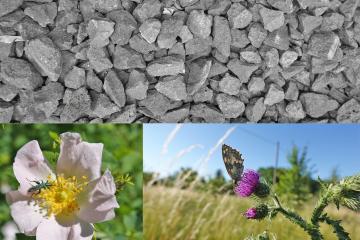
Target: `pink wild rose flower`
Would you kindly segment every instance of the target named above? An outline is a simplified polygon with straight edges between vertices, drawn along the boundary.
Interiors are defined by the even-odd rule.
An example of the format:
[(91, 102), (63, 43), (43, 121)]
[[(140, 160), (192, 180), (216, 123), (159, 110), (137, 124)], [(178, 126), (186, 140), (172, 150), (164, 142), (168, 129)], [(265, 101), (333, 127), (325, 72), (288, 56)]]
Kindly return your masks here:
[[(60, 146), (60, 153), (55, 171), (43, 154), (37, 141), (34, 140), (24, 145), (17, 153), (13, 167), (15, 176), (20, 184), (18, 190), (6, 193), (6, 200), (10, 207), (11, 214), (21, 233), (31, 236), (36, 235), (36, 240), (61, 240), (65, 239), (72, 240), (90, 240), (94, 232), (93, 223), (110, 220), (115, 217), (114, 208), (120, 208), (114, 195), (116, 188), (111, 172), (107, 169), (101, 177), (101, 160), (103, 147), (103, 143), (94, 143), (82, 142), (80, 134), (67, 132), (60, 135), (62, 142)], [(34, 181), (42, 181), (52, 184), (46, 190), (42, 189), (41, 193), (28, 191), (31, 187), (37, 185)]]

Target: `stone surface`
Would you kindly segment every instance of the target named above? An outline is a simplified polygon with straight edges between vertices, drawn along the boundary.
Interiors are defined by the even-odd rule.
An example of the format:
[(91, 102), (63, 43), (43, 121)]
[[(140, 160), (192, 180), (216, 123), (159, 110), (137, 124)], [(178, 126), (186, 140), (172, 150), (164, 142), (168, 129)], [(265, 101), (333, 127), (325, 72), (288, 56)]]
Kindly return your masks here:
[(156, 59), (148, 64), (147, 68), (146, 69), (147, 73), (152, 76), (161, 76), (172, 75), (176, 75), (180, 73), (185, 73), (185, 66), (183, 60), (178, 56), (167, 56), (162, 58)]
[(262, 19), (262, 22), (264, 26), (264, 28), (270, 32), (272, 32), (277, 29), (278, 29), (284, 25), (285, 20), (284, 13), (281, 11), (272, 10), (267, 8), (263, 8), (261, 9), (260, 10), (260, 15)]
[(358, 7), (359, 1), (360, 0), (346, 0), (339, 8), (339, 12), (345, 16), (345, 20), (350, 21), (353, 16), (357, 7)]
[(106, 13), (112, 12), (112, 11), (121, 9), (121, 1), (117, 0), (88, 0), (95, 9), (96, 10), (103, 14)]
[(240, 88), (242, 84), (242, 83), (240, 80), (240, 79), (233, 77), (228, 73), (226, 73), (224, 77), (220, 80), (219, 85), (219, 91), (231, 95), (238, 95), (240, 92)]
[(190, 115), (192, 115), (196, 117), (203, 118), (206, 122), (207, 123), (223, 123), (225, 122), (225, 118), (223, 114), (217, 109), (210, 105), (209, 105), (201, 103), (200, 104), (192, 105), (190, 111)]
[(155, 42), (157, 37), (160, 32), (161, 27), (161, 23), (158, 19), (152, 18), (150, 18), (143, 22), (139, 28), (139, 30), (141, 34), (148, 43), (152, 43)]
[(280, 63), (283, 68), (285, 68), (289, 67), (292, 63), (296, 61), (298, 57), (298, 53), (290, 50), (291, 51), (287, 50), (289, 51), (285, 51), (282, 55), (280, 59)]
[(193, 35), (196, 35), (205, 39), (209, 36), (210, 36), (212, 24), (213, 22), (213, 17), (210, 15), (205, 14), (203, 10), (193, 10), (189, 15), (186, 24)]
[(14, 106), (8, 103), (4, 102), (0, 102), (0, 123), (10, 123), (14, 114)]
[(213, 36), (213, 47), (217, 48), (220, 53), (226, 57), (230, 57), (230, 46), (232, 38), (231, 37), (229, 25), (228, 21), (226, 18), (218, 16), (214, 16)]
[(9, 84), (0, 84), (0, 98), (5, 101), (8, 102), (9, 102), (15, 98), (18, 94), (20, 90), (21, 89), (19, 89), (13, 85)]
[(55, 2), (51, 2), (51, 3), (36, 5), (29, 7), (27, 7), (24, 11), (25, 14), (30, 17), (34, 20), (39, 23), (40, 26), (44, 27), (50, 24), (54, 24), (54, 20), (57, 15), (57, 6)]
[(246, 83), (248, 82), (250, 77), (253, 73), (253, 72), (259, 68), (259, 66), (253, 64), (243, 63), (241, 62), (237, 59), (231, 59), (227, 65), (228, 69), (232, 71), (240, 80), (242, 83)]
[(239, 3), (233, 3), (227, 13), (229, 23), (231, 28), (235, 29), (236, 28), (244, 28), (248, 26), (251, 22), (253, 17), (250, 11), (247, 10), (244, 6)]
[(272, 48), (267, 46), (263, 46), (260, 51), (260, 54), (264, 60), (265, 63), (267, 67), (271, 68), (277, 66), (277, 65), (279, 62), (279, 53), (277, 49), (276, 48)]
[(268, 46), (276, 48), (280, 50), (288, 50), (290, 43), (290, 41), (289, 30), (287, 26), (283, 26), (278, 29), (274, 30), (273, 32), (269, 33), (264, 41), (264, 44)]
[(240, 49), (246, 47), (250, 42), (248, 38), (247, 33), (245, 30), (231, 29), (231, 38), (232, 36), (231, 43), (231, 47), (240, 48)]
[(141, 54), (132, 49), (127, 46), (122, 47), (118, 45), (115, 50), (114, 55), (114, 59), (113, 63), (115, 68), (120, 69), (145, 68), (147, 66), (146, 65), (144, 60)]
[(310, 116), (314, 118), (317, 118), (322, 116), (328, 112), (331, 111), (335, 110), (339, 108), (339, 103), (325, 95), (321, 94), (311, 93), (304, 93), (300, 95), (300, 100), (303, 106), (306, 113)]
[(30, 90), (34, 90), (42, 86), (44, 81), (42, 77), (30, 63), (26, 61), (21, 59), (12, 58), (8, 58), (3, 60), (0, 64), (0, 79), (2, 78), (5, 82), (16, 87), (17, 88), (21, 88)]
[(206, 80), (210, 71), (211, 65), (211, 60), (200, 59), (191, 63), (189, 67), (189, 76), (186, 82), (187, 87), (187, 91), (189, 95), (192, 95), (198, 90), (202, 87)]
[(101, 94), (94, 92), (96, 91), (92, 91), (91, 90), (90, 95), (92, 99), (91, 109), (93, 114), (100, 118), (103, 118), (109, 116), (114, 113), (120, 111), (120, 108), (113, 102), (110, 99), (106, 94), (100, 93)]
[(116, 113), (115, 113), (108, 119), (107, 123), (133, 123), (137, 116), (136, 113), (136, 109), (135, 104), (131, 104), (124, 107), (120, 112)]
[(248, 36), (248, 38), (253, 46), (257, 48), (259, 48), (262, 44), (263, 42), (266, 38), (268, 33), (266, 29), (265, 30), (263, 26), (261, 23), (257, 22), (251, 24)]
[(337, 117), (336, 119), (338, 123), (360, 123), (360, 104), (355, 98), (352, 99), (341, 106), (337, 111)]
[(24, 1), (25, 0), (10, 0), (12, 1), (6, 0), (0, 0), (0, 17), (4, 16), (9, 13), (13, 12), (15, 10), (20, 6), (21, 6)]
[(299, 20), (299, 28), (300, 32), (306, 35), (310, 33), (315, 29), (321, 25), (323, 21), (322, 17), (318, 17), (309, 15), (305, 13), (303, 13), (298, 16)]
[(221, 93), (216, 96), (216, 101), (219, 106), (220, 110), (224, 113), (225, 118), (236, 118), (240, 116), (244, 113), (245, 109), (245, 103), (241, 102), (239, 98), (223, 93)]
[(79, 68), (75, 66), (72, 70), (70, 70), (68, 74), (66, 76), (64, 82), (65, 80), (65, 86), (69, 88), (75, 89), (79, 89), (81, 87), (85, 86), (86, 84), (85, 70), (81, 68)]
[(330, 5), (330, 1), (328, 0), (297, 0), (297, 1), (301, 7), (301, 8), (306, 9), (306, 8), (321, 7), (328, 7)]
[(103, 83), (97, 76), (93, 71), (94, 70), (88, 70), (86, 73), (86, 86), (91, 89), (96, 91), (97, 92), (101, 92), (103, 87)]
[(323, 16), (323, 20), (321, 26), (321, 30), (324, 31), (332, 31), (341, 28), (344, 23), (344, 16), (338, 13), (325, 13)]
[(284, 90), (283, 92), (282, 88), (275, 84), (271, 84), (269, 89), (267, 93), (265, 98), (264, 103), (266, 106), (270, 106), (280, 102), (284, 99), (285, 95)]
[(287, 114), (292, 118), (298, 119), (302, 119), (306, 117), (306, 113), (304, 111), (302, 106), (301, 101), (295, 101), (297, 102), (292, 102), (287, 105), (285, 111), (286, 109)]
[(186, 87), (183, 76), (179, 75), (174, 75), (176, 76), (168, 76), (161, 79), (159, 81), (155, 86), (156, 90), (168, 97), (171, 100), (178, 101), (186, 99), (188, 95), (186, 89)]
[(87, 28), (86, 28), (90, 38), (90, 46), (96, 48), (104, 47), (105, 46), (109, 44), (109, 37), (113, 34), (114, 30), (114, 27), (115, 23), (109, 20), (103, 19), (93, 19), (89, 21)]
[(78, 119), (90, 109), (91, 105), (91, 100), (87, 90), (83, 87), (76, 90), (72, 93), (67, 104), (65, 106), (63, 110), (60, 115), (60, 119), (62, 123), (71, 123), (77, 120)]
[(248, 120), (252, 123), (257, 123), (263, 116), (266, 110), (266, 106), (264, 104), (264, 98), (252, 98), (249, 103), (246, 107), (245, 110), (245, 115)]
[(138, 22), (142, 23), (148, 19), (149, 18), (157, 17), (160, 16), (161, 12), (162, 5), (159, 0), (145, 0), (134, 9), (133, 14), (135, 18)]
[(92, 47), (90, 47), (87, 51), (87, 56), (92, 67), (96, 72), (101, 72), (107, 69), (109, 69), (113, 67), (113, 65), (109, 58), (109, 56), (108, 52), (105, 47), (96, 48)]
[(24, 39), (28, 40), (41, 36), (45, 35), (49, 33), (49, 29), (46, 27), (42, 27), (36, 22), (29, 17), (24, 17), (16, 26), (17, 29), (20, 34)]
[(43, 36), (32, 40), (30, 40), (24, 49), (26, 54), (28, 55), (29, 60), (40, 73), (43, 76), (48, 76), (50, 81), (57, 81), (60, 76), (62, 69), (62, 58), (60, 50), (57, 47), (52, 41), (51, 39)]
[(179, 18), (175, 17), (170, 18), (163, 21), (161, 27), (160, 32), (157, 38), (157, 44), (159, 48), (164, 48), (168, 49), (172, 47), (177, 41), (176, 39), (179, 35), (183, 25), (183, 20)]
[(124, 45), (127, 44), (131, 36), (132, 32), (136, 29), (137, 29), (137, 23), (134, 17), (128, 12), (124, 10), (120, 10), (116, 11), (112, 11), (106, 15), (111, 21), (115, 23), (114, 28), (114, 30), (110, 38), (114, 44)]
[(149, 86), (149, 82), (146, 78), (145, 74), (134, 69), (135, 70), (132, 70), (129, 76), (129, 80), (127, 84), (126, 83), (126, 88), (125, 92), (127, 96), (133, 99), (142, 100), (146, 98), (146, 94)]
[(126, 100), (125, 92), (123, 84), (119, 78), (118, 77), (115, 71), (109, 71), (105, 78), (103, 87), (106, 93), (110, 98), (113, 101), (120, 107), (124, 107)]
[(171, 103), (169, 99), (164, 95), (156, 90), (149, 90), (147, 93), (147, 97), (143, 100), (139, 101), (139, 104), (146, 107), (149, 111), (156, 116), (161, 116), (165, 114), (170, 108), (171, 107)]
[(285, 13), (290, 13), (294, 11), (294, 5), (292, 0), (267, 0), (267, 1), (271, 6), (284, 12)]
[(340, 40), (338, 36), (333, 32), (321, 32), (317, 33), (314, 33), (311, 37), (309, 43), (308, 50), (307, 54), (314, 56), (324, 58), (331, 60), (334, 56), (335, 53), (337, 49), (340, 44)]

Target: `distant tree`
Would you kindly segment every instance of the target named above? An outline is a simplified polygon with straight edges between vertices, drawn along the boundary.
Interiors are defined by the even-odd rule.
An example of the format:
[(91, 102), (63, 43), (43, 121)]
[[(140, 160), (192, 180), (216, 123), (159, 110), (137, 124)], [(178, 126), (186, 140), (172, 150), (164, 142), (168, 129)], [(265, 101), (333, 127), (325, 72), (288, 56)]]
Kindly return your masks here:
[(292, 150), (287, 156), (287, 159), (291, 166), (288, 170), (279, 174), (279, 182), (276, 187), (276, 188), (283, 199), (290, 202), (299, 208), (304, 202), (310, 198), (310, 186), (311, 180), (310, 173), (308, 169), (307, 165), (310, 160), (306, 158), (307, 150), (305, 146), (301, 154), (299, 150), (294, 144)]

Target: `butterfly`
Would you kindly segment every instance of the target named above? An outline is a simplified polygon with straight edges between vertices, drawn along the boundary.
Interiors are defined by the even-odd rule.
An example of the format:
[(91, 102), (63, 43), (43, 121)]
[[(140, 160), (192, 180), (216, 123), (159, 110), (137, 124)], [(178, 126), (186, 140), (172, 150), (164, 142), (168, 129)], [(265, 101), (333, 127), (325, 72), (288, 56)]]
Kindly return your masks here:
[(241, 181), (244, 168), (243, 164), (244, 160), (241, 153), (237, 150), (225, 144), (223, 144), (222, 149), (222, 155), (225, 166), (227, 171), (229, 175), (233, 180), (234, 187), (235, 186), (237, 186), (238, 182)]

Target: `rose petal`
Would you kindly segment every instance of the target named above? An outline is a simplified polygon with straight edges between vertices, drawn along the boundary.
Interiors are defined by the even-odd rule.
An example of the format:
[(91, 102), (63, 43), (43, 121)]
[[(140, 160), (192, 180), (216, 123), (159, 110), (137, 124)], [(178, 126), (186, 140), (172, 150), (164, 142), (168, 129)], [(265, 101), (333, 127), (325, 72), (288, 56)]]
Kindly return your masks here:
[(69, 215), (71, 216), (60, 215), (46, 219), (40, 223), (37, 229), (36, 236), (36, 240), (61, 240), (65, 239), (70, 240), (90, 240), (92, 237), (94, 232), (93, 225), (84, 221), (79, 218), (74, 214)]
[(103, 175), (99, 178), (90, 182), (84, 189), (81, 193), (78, 198), (78, 202), (80, 206), (80, 211), (76, 212), (79, 217), (89, 223), (106, 221), (111, 219), (115, 217), (114, 208), (118, 208), (120, 207), (116, 200), (116, 198), (114, 195), (116, 188), (111, 172), (107, 169)]
[[(32, 186), (37, 184), (33, 184), (28, 181), (41, 180), (46, 181), (49, 173), (53, 179), (57, 178), (54, 172), (54, 169), (43, 154), (37, 141), (33, 140), (22, 147), (17, 153), (13, 167), (15, 176), (20, 184), (18, 190), (24, 195), (28, 194), (29, 196), (33, 193), (28, 193), (28, 189)], [(28, 178), (29, 180), (25, 179)]]
[(14, 221), (17, 225), (21, 233), (24, 233), (29, 236), (35, 236), (37, 227), (44, 219), (46, 213), (42, 212), (39, 206), (35, 205), (35, 201), (28, 196), (22, 194), (17, 190), (6, 193), (6, 201), (10, 207), (10, 211)]
[(80, 134), (76, 133), (71, 133), (67, 132), (60, 135), (62, 140), (60, 153), (56, 168), (58, 173), (64, 173), (64, 177), (66, 178), (74, 176), (81, 181), (82, 176), (86, 176), (88, 181), (99, 178), (101, 173), (101, 163), (103, 144), (101, 143), (93, 143), (81, 142), (81, 138)]

